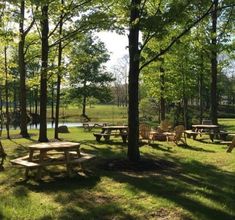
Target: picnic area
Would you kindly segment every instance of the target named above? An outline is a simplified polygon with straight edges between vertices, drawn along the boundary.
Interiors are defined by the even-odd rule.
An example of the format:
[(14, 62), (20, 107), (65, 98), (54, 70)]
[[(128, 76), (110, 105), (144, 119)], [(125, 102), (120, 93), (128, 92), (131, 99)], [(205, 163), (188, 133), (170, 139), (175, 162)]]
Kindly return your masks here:
[(235, 0), (188, 1), (178, 0), (108, 0), (47, 0), (39, 1), (25, 0), (15, 1), (0, 1), (0, 198), (0, 220), (140, 220), (235, 220), (235, 214), (235, 31)]
[[(79, 219), (111, 219), (115, 218), (124, 219), (234, 219), (234, 187), (235, 151), (227, 153), (227, 145), (211, 141), (208, 135), (204, 134), (195, 139), (187, 137), (187, 147), (181, 143), (177, 145), (173, 142), (155, 140), (149, 144), (147, 140), (142, 141), (140, 148), (142, 159), (139, 165), (131, 163), (126, 159), (127, 146), (120, 136), (114, 137), (107, 141), (103, 140), (97, 142), (92, 132), (99, 132), (101, 128), (95, 128), (89, 132), (82, 127), (70, 127), (68, 133), (59, 134), (63, 140), (79, 143), (81, 152), (95, 156), (82, 164), (82, 168), (76, 165), (72, 171), (71, 176), (67, 175), (67, 169), (63, 164), (47, 166), (41, 170), (41, 181), (37, 180), (38, 170), (36, 166), (29, 173), (29, 178), (25, 180), (25, 168), (12, 165), (10, 161), (28, 154), (28, 146), (33, 145), (37, 140), (36, 130), (29, 130), (32, 134), (30, 139), (14, 138), (7, 140), (4, 132), (2, 142), (8, 156), (4, 164), (4, 171), (0, 173), (0, 201), (1, 218), (20, 219), (76, 219), (79, 215)], [(235, 131), (235, 119), (224, 119), (219, 122), (223, 125), (229, 124), (230, 131)], [(48, 131), (49, 139), (53, 140), (53, 128)]]

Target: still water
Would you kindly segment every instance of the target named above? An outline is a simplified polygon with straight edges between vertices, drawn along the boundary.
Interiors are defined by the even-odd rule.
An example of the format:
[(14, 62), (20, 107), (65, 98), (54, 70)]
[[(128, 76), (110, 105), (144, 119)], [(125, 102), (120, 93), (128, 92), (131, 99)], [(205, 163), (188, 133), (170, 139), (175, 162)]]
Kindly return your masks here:
[[(58, 124), (60, 125), (58, 126), (62, 126), (64, 125), (68, 127), (82, 127), (83, 123), (77, 122), (63, 122)], [(30, 129), (39, 129), (40, 125), (39, 124), (35, 125), (36, 124), (32, 125), (34, 124), (30, 125), (28, 125), (27, 128)], [(51, 122), (48, 122), (47, 124), (47, 128), (54, 128), (55, 126), (55, 124)], [(14, 130), (19, 129), (19, 127), (10, 126), (10, 129)]]

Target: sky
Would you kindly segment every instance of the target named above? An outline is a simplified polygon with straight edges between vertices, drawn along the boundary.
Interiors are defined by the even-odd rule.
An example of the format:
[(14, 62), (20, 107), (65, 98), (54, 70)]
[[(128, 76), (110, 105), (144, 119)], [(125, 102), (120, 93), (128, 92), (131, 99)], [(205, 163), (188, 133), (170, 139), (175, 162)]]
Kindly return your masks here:
[(104, 42), (107, 49), (110, 53), (110, 59), (107, 63), (106, 65), (108, 69), (111, 69), (112, 66), (118, 65), (118, 61), (125, 55), (128, 54), (128, 48), (127, 50), (128, 42), (128, 36), (126, 35), (120, 35), (116, 33), (112, 32), (101, 32), (97, 33), (97, 35), (101, 40), (102, 41)]

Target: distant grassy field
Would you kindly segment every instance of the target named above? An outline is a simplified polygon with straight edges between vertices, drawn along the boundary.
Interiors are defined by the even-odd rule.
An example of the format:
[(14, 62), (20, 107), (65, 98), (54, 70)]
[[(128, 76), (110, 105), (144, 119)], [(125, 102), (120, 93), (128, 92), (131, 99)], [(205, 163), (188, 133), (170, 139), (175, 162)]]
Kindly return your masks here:
[[(23, 139), (1, 140), (8, 155), (4, 171), (0, 173), (0, 219), (23, 220), (81, 219), (83, 220), (106, 219), (161, 220), (235, 220), (235, 151), (230, 154), (226, 153), (226, 146), (210, 142), (209, 137), (200, 137), (196, 140), (187, 139), (188, 146), (177, 146), (170, 142), (155, 142), (149, 145), (143, 144), (140, 148), (142, 158), (154, 159), (157, 169), (142, 171), (125, 170), (112, 168), (114, 161), (126, 158), (127, 148), (119, 138), (114, 138), (108, 143), (103, 142), (97, 143), (94, 138), (93, 132), (86, 132), (81, 128), (69, 128), (70, 134), (60, 134), (61, 139), (80, 142), (82, 151), (94, 154), (96, 158), (83, 164), (84, 172), (77, 168), (72, 179), (66, 178), (66, 171), (64, 167), (51, 167), (43, 172), (43, 181), (37, 183), (32, 177), (28, 182), (23, 181), (24, 170), (11, 165), (9, 160), (27, 154), (26, 145), (36, 142), (38, 137), (36, 130), (29, 130), (32, 135), (30, 139)], [(51, 140), (53, 137), (53, 130), (49, 129), (48, 135)], [(220, 123), (229, 124), (225, 119)], [(231, 123), (231, 127), (235, 126)]]
[(225, 129), (229, 131), (234, 131), (235, 133), (235, 118), (222, 118), (218, 120), (219, 124), (223, 126), (224, 128), (225, 126)]
[[(91, 121), (96, 122), (106, 122), (106, 121), (111, 123), (120, 122), (127, 122), (127, 108), (125, 107), (118, 107), (115, 105), (92, 105), (91, 107), (87, 106), (87, 114)], [(61, 120), (64, 120), (76, 122), (82, 121), (80, 116), (82, 111), (81, 108), (79, 108), (74, 106), (70, 106), (66, 108), (61, 108), (60, 112), (60, 116)], [(49, 108), (48, 110), (48, 117), (49, 119), (51, 115), (51, 111)]]
[[(118, 107), (115, 105), (92, 105), (91, 107), (87, 106), (87, 114), (91, 121), (96, 122), (101, 122), (120, 123), (127, 123), (127, 107)], [(60, 113), (61, 121), (65, 120), (69, 122), (80, 122), (81, 120), (81, 116), (80, 118), (81, 112), (81, 108), (73, 106), (70, 106), (66, 108), (61, 108)], [(223, 119), (219, 119), (219, 124), (223, 126), (228, 130), (235, 131), (235, 117), (234, 119), (230, 118), (225, 118)], [(48, 109), (48, 118), (50, 118), (50, 109)]]

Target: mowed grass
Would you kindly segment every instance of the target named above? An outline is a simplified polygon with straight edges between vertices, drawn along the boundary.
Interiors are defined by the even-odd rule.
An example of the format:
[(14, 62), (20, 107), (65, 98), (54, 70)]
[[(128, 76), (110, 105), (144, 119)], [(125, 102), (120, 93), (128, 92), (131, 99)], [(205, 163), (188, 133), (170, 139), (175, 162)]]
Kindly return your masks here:
[[(76, 141), (80, 142), (82, 151), (94, 154), (96, 158), (83, 164), (84, 172), (77, 168), (73, 178), (66, 177), (66, 171), (64, 167), (50, 167), (43, 174), (43, 180), (39, 183), (32, 178), (26, 182), (22, 179), (24, 175), (24, 170), (10, 164), (9, 160), (27, 154), (27, 145), (37, 141), (37, 130), (30, 131), (32, 135), (30, 139), (23, 139), (1, 140), (8, 155), (4, 171), (0, 173), (0, 219), (110, 219), (159, 219), (164, 220), (187, 219), (229, 220), (235, 219), (235, 151), (226, 154), (226, 145), (211, 143), (207, 136), (199, 137), (197, 141), (187, 139), (188, 146), (177, 146), (172, 143), (162, 142), (155, 142), (149, 145), (143, 144), (140, 148), (142, 158), (149, 158), (159, 162), (159, 169), (144, 171), (136, 171), (112, 169), (112, 162), (109, 167), (105, 166), (107, 160), (126, 158), (127, 146), (123, 145), (120, 138), (114, 138), (108, 143), (96, 142), (92, 132), (86, 132), (81, 128), (69, 128), (70, 133), (60, 135), (63, 140)], [(230, 126), (229, 121), (220, 119), (220, 123)], [(49, 129), (48, 138), (53, 139), (53, 131)]]
[[(93, 105), (91, 106), (87, 106), (86, 111), (87, 116), (94, 122), (102, 122), (117, 123), (115, 122), (126, 123), (127, 121), (127, 107), (123, 107), (121, 106), (119, 107), (115, 105)], [(69, 108), (61, 108), (60, 111), (60, 117), (62, 118), (62, 122), (64, 120), (74, 122), (80, 122), (81, 120), (81, 115), (82, 111), (81, 107), (71, 106), (67, 107)], [(51, 116), (51, 110), (52, 109), (48, 108), (48, 118), (52, 117)]]

